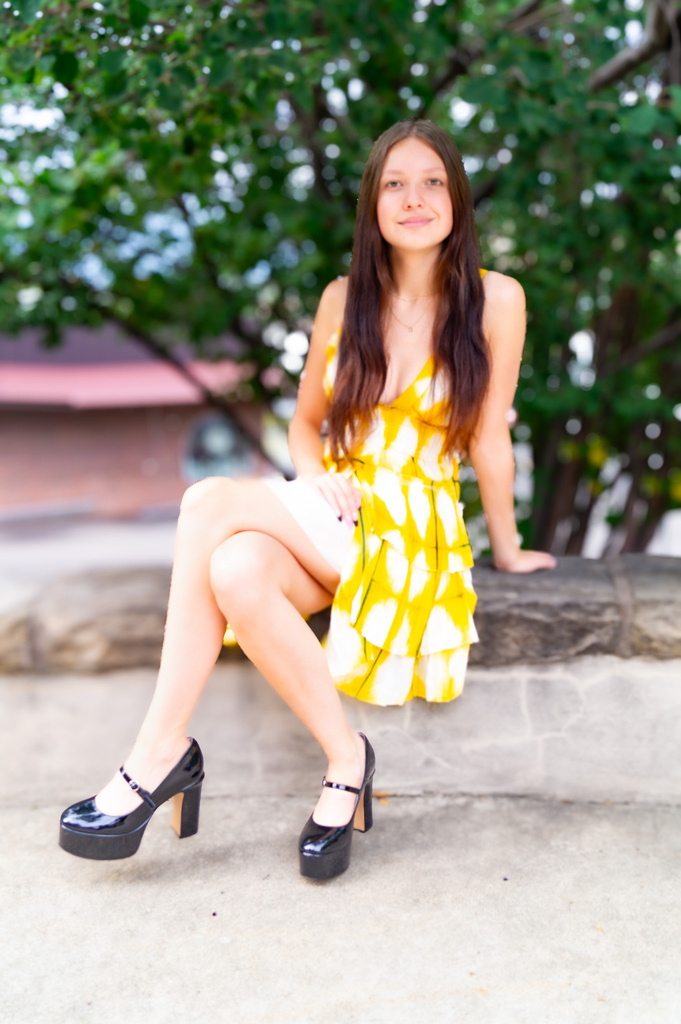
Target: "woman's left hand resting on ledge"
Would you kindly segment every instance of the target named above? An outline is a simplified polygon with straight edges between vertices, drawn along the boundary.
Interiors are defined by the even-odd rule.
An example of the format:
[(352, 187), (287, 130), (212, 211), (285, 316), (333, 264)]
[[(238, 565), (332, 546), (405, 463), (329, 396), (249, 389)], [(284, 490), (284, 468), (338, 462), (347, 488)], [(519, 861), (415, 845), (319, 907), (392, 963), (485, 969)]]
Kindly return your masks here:
[(515, 468), (507, 411), (512, 407), (518, 380), (526, 327), (525, 298), (522, 286), (513, 278), (494, 272), (489, 272), (482, 278), (486, 296), (483, 325), (488, 342), (491, 361), (491, 375), (489, 388), (474, 437), (470, 445), (469, 455), (476, 474), (493, 553), (493, 564), (498, 570), (516, 573), (527, 573), (556, 567), (556, 559), (548, 553), (536, 551), (523, 551), (518, 544), (514, 508), (513, 487)]
[(539, 570), (555, 568), (557, 563), (554, 556), (545, 552), (529, 550), (524, 550), (517, 548), (515, 552), (503, 559), (494, 557), (493, 562), (494, 568), (502, 571), (514, 573), (529, 573)]

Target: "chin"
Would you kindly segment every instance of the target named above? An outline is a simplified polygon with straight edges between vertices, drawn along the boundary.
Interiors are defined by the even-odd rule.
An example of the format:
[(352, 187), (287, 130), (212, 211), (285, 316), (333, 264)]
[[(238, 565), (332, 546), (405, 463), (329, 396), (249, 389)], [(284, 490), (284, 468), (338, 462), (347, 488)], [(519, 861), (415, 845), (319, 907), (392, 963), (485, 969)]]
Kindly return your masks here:
[(439, 249), (448, 236), (441, 238), (439, 236), (405, 238), (402, 236), (387, 241), (393, 248), (410, 252), (427, 252), (436, 248)]

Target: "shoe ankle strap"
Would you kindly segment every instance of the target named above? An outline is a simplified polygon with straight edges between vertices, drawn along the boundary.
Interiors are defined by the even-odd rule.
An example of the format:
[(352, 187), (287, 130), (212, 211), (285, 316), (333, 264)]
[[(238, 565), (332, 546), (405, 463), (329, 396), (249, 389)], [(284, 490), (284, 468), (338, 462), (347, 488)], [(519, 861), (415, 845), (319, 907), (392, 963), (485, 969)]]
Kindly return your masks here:
[(353, 787), (348, 785), (329, 781), (324, 777), (322, 781), (322, 786), (324, 787), (336, 789), (352, 793), (356, 795), (361, 792), (360, 788)]
[(126, 772), (123, 765), (118, 770), (133, 791), (141, 797), (145, 803), (147, 803), (152, 810), (156, 810), (156, 805), (152, 798), (150, 793), (142, 787)]

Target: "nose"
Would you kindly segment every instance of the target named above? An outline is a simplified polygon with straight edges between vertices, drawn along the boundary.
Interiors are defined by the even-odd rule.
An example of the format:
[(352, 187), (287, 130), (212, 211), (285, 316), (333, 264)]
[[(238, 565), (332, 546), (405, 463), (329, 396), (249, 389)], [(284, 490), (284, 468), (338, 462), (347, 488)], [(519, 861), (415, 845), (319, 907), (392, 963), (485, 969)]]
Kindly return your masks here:
[(407, 208), (417, 207), (423, 205), (423, 200), (419, 186), (416, 182), (412, 182), (408, 186), (405, 192), (404, 199), (404, 203)]

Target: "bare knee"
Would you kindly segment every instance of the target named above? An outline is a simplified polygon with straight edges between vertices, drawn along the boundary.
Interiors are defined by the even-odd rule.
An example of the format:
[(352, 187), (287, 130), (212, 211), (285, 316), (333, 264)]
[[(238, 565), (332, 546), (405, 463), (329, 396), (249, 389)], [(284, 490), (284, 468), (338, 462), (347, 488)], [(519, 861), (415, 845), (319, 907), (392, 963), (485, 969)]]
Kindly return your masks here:
[(189, 486), (183, 494), (180, 509), (180, 514), (185, 516), (206, 510), (210, 508), (217, 507), (230, 501), (238, 485), (230, 479), (223, 477), (208, 477)]
[(230, 537), (216, 548), (210, 560), (210, 583), (217, 602), (224, 614), (232, 621), (241, 616), (256, 614), (266, 593), (277, 586), (276, 576), (265, 548), (264, 537), (257, 533), (242, 532)]
[(202, 547), (213, 548), (238, 528), (238, 498), (239, 484), (227, 478), (217, 477), (210, 477), (197, 482), (187, 489), (182, 499), (178, 524), (178, 537), (184, 536), (189, 540), (200, 543)]

